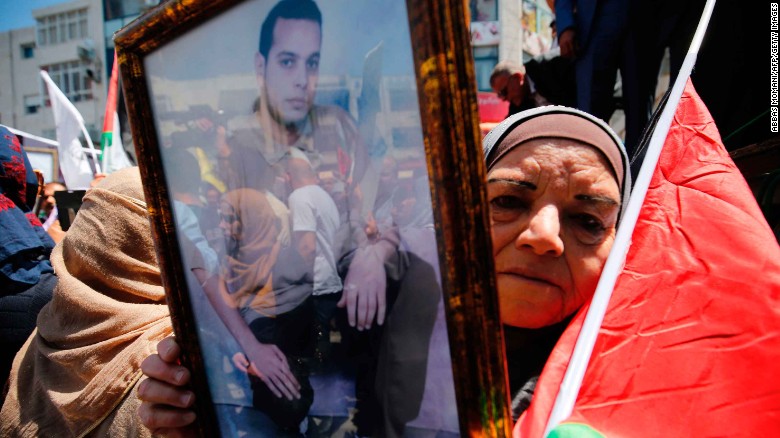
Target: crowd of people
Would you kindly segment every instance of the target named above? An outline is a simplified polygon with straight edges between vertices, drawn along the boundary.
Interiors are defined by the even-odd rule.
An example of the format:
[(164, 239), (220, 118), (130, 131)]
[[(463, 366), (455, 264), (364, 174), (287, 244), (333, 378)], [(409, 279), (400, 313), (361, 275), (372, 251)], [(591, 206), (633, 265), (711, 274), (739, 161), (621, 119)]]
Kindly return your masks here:
[[(213, 131), (214, 161), (199, 147), (169, 142), (160, 152), (165, 168), (176, 170), (165, 175), (188, 293), (195, 319), (201, 324), (200, 347), (211, 396), (196, 394), (190, 385), (193, 371), (182, 365), (182, 350), (174, 336), (139, 169), (134, 167), (96, 178), (68, 231), (59, 228), (53, 192), (66, 188), (36, 177), (17, 137), (0, 126), (0, 281), (0, 331), (3, 389), (0, 436), (186, 436), (195, 432), (197, 403), (212, 400), (224, 436), (308, 436), (452, 437), (460, 435), (429, 184), (424, 167), (413, 168), (404, 182), (399, 177), (399, 161), (390, 154), (374, 160), (354, 118), (340, 107), (314, 104), (324, 25), (319, 7), (311, 0), (280, 0), (262, 21), (255, 64), (258, 93), (252, 112), (223, 124), (199, 124)], [(552, 105), (527, 80), (524, 67), (501, 62), (491, 77), (491, 86), (510, 103), (510, 115), (483, 139), (487, 197), (501, 322), (505, 325), (506, 354), (514, 420), (524, 413), (533, 399), (536, 382), (562, 332), (591, 299), (621, 223), (632, 187), (628, 150), (606, 122), (614, 108), (614, 77), (620, 67), (627, 100), (630, 68), (657, 72), (658, 65), (623, 64), (620, 55), (649, 52), (648, 41), (632, 34), (645, 28), (608, 28), (631, 20), (627, 1), (609, 0), (602, 2), (555, 2), (562, 57), (576, 57), (577, 109)], [(656, 77), (644, 76), (633, 89), (643, 116)]]
[[(673, 82), (682, 64), (704, 6), (704, 0), (688, 0), (681, 2), (612, 0), (600, 2), (593, 0), (557, 0), (555, 4), (555, 21), (556, 39), (551, 52), (538, 59), (532, 59), (527, 62), (535, 74), (528, 74), (524, 65), (505, 61), (496, 66), (490, 78), (490, 85), (500, 98), (510, 103), (509, 115), (549, 103), (573, 106), (608, 122), (617, 108), (621, 108), (625, 116), (625, 143), (630, 156), (639, 145), (641, 134), (648, 121), (656, 99), (656, 89), (664, 53), (669, 50), (671, 83)], [(616, 94), (616, 83), (619, 71), (620, 91)]]
[[(340, 430), (351, 430), (362, 436), (457, 435), (459, 430), (427, 175), (421, 165), (412, 166), (411, 178), (399, 179), (399, 164), (391, 154), (372, 161), (354, 118), (340, 107), (314, 104), (322, 36), (322, 16), (315, 2), (283, 0), (271, 9), (262, 24), (255, 63), (258, 93), (252, 112), (221, 125), (201, 119), (195, 125), (211, 130), (213, 144), (181, 144), (182, 136), (173, 136), (160, 153), (169, 173), (166, 178), (193, 311), (203, 328), (201, 349), (222, 434), (330, 436)], [(42, 311), (49, 316), (28, 339), (34, 324), (20, 338), (29, 341), (18, 354), (3, 411), (3, 434), (34, 436), (67, 429), (71, 435), (114, 433), (125, 426), (139, 399), (154, 400), (152, 381), (139, 385), (140, 359), (171, 328), (160, 287), (159, 268), (151, 257), (151, 230), (125, 224), (145, 207), (137, 169), (117, 172), (88, 192), (73, 223), (52, 258), (60, 275), (54, 298)], [(110, 263), (124, 264), (116, 275), (139, 268), (155, 278), (139, 275), (126, 291), (109, 286), (115, 275), (92, 281)], [(160, 432), (149, 404), (140, 406), (139, 417), (154, 431)], [(41, 382), (35, 403), (28, 402), (23, 387), (33, 381)], [(61, 384), (82, 389), (64, 398), (57, 394)], [(84, 405), (101, 391), (111, 394), (88, 409)], [(64, 359), (82, 360), (93, 355), (84, 371)], [(49, 373), (73, 375), (58, 381), (40, 377)], [(194, 394), (188, 393), (176, 405), (191, 406)], [(87, 241), (92, 228), (100, 226), (99, 238)], [(99, 214), (113, 215), (116, 221), (97, 222)], [(75, 323), (72, 314), (92, 315)], [(139, 433), (139, 420), (126, 433)], [(101, 252), (93, 246), (107, 239)], [(80, 298), (91, 304), (76, 308)], [(108, 301), (112, 310), (98, 311)], [(92, 330), (98, 317), (106, 320)], [(145, 311), (143, 319), (130, 315)]]
[[(513, 413), (518, 417), (530, 403), (534, 385), (551, 350), (572, 315), (585, 305), (594, 291), (614, 238), (631, 185), (627, 155), (618, 137), (605, 123), (586, 113), (564, 107), (549, 106), (517, 114), (499, 125), (485, 140), (485, 157), (488, 168), (488, 199), (490, 203), (494, 253), (502, 322), (508, 326), (507, 352), (512, 387), (517, 393)], [(160, 343), (157, 354), (147, 358), (143, 371), (149, 376), (140, 395), (145, 425), (159, 431), (184, 428), (196, 421), (190, 403), (195, 396), (186, 386), (187, 382), (174, 378), (179, 373), (189, 376), (189, 372), (178, 364), (179, 348), (171, 337)], [(389, 319), (385, 330), (406, 333), (396, 348), (410, 349), (410, 336), (419, 336), (420, 327), (408, 317), (431, 315), (430, 308), (421, 310), (419, 297), (413, 304), (417, 312), (402, 311), (403, 319)], [(408, 402), (409, 393), (427, 388), (428, 380), (408, 382), (400, 369), (382, 370), (378, 369), (380, 375), (396, 372), (387, 376), (396, 386), (381, 392), (383, 398), (399, 392), (405, 396), (394, 403)], [(380, 431), (377, 436), (410, 436), (402, 429)], [(417, 239), (404, 239), (407, 245), (422, 245), (421, 230), (411, 229)], [(411, 295), (399, 292), (395, 307), (400, 309), (403, 300), (412, 300)], [(411, 277), (418, 295), (422, 276)], [(439, 373), (446, 371), (443, 358), (435, 369)], [(423, 270), (431, 270), (429, 262), (418, 264)], [(431, 366), (433, 358), (429, 356), (427, 366)], [(441, 404), (447, 400), (432, 400)], [(381, 404), (385, 409), (393, 404)]]

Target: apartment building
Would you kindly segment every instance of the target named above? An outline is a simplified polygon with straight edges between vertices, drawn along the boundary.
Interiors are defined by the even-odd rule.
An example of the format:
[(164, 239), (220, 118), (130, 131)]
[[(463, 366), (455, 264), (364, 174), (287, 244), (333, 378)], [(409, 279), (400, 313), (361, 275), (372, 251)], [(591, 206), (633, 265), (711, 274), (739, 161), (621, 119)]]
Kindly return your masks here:
[(99, 140), (106, 98), (108, 78), (106, 64), (103, 34), (104, 20), (101, 0), (77, 0), (34, 10), (35, 26), (0, 33), (0, 123), (46, 138), (55, 138), (54, 120), (47, 91), (40, 77), (39, 70), (46, 70), (83, 116), (92, 140)]
[(40, 77), (39, 70), (46, 70), (83, 116), (88, 131), (93, 141), (98, 143), (101, 133), (109, 78), (113, 61), (113, 33), (147, 9), (158, 4), (160, 0), (75, 0), (33, 10), (32, 14), (36, 22), (35, 26), (0, 32), (0, 123), (32, 134), (50, 138), (56, 138), (53, 118), (47, 91)]

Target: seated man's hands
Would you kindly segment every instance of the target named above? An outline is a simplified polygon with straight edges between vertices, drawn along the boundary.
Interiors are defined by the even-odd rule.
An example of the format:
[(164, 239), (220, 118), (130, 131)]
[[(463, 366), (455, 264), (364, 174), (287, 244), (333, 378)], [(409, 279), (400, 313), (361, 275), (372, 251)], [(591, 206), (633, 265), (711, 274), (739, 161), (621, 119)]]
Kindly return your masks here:
[(246, 353), (236, 353), (233, 357), (233, 363), (241, 370), (261, 379), (276, 397), (285, 397), (289, 400), (300, 399), (300, 385), (290, 370), (286, 357), (277, 346), (270, 344), (264, 344), (257, 342), (256, 346)]
[(386, 309), (386, 276), (383, 259), (370, 247), (358, 249), (350, 265), (344, 284), (343, 294), (337, 305), (341, 308), (346, 307), (349, 324), (359, 330), (367, 330), (371, 328), (375, 317), (378, 325), (383, 325)]
[(181, 354), (181, 350), (173, 337), (168, 337), (157, 344), (158, 353), (148, 357), (141, 363), (141, 369), (147, 378), (138, 385), (138, 397), (142, 403), (137, 411), (142, 423), (156, 434), (173, 437), (186, 436), (194, 436), (195, 431), (192, 427), (196, 417), (194, 411), (190, 409), (194, 402), (195, 396), (193, 392), (184, 388), (190, 381), (190, 372), (186, 368), (177, 364)]

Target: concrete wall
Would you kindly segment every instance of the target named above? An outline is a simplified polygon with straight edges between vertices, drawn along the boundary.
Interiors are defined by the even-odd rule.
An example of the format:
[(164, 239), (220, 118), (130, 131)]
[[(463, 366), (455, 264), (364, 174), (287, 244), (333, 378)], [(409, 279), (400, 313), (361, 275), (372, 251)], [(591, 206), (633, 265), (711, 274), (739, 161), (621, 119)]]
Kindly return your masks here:
[(498, 4), (498, 16), (501, 34), (501, 40), (499, 46), (499, 61), (512, 61), (518, 64), (522, 64), (523, 60), (522, 50), (523, 35), (521, 22), (522, 14), (522, 0), (501, 0)]

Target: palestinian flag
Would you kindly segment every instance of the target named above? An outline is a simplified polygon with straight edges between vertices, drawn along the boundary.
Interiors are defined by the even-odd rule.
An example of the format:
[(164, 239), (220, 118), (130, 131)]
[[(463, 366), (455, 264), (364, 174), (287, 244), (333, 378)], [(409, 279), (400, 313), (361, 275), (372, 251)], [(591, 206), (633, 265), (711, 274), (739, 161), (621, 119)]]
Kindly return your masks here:
[(106, 106), (104, 114), (104, 120), (103, 131), (101, 139), (101, 147), (102, 151), (101, 158), (103, 171), (108, 174), (121, 169), (132, 165), (128, 159), (121, 141), (121, 134), (117, 112), (118, 80), (118, 63), (115, 51), (114, 60), (109, 86)]
[(780, 248), (746, 182), (724, 148), (715, 123), (695, 91), (689, 77), (708, 18), (706, 11), (693, 45), (659, 117), (623, 223), (590, 307), (579, 312), (559, 340), (541, 375), (532, 403), (515, 426), (514, 437), (701, 437), (776, 436), (780, 431), (780, 308)]
[[(617, 280), (571, 413), (552, 432), (551, 437), (638, 437), (773, 436), (780, 431), (780, 306), (780, 248), (749, 188), (723, 147), (713, 120), (688, 81), (645, 198), (622, 273)], [(564, 332), (541, 376), (532, 404), (515, 428), (515, 436), (542, 437), (565, 374), (587, 314), (583, 309)]]

